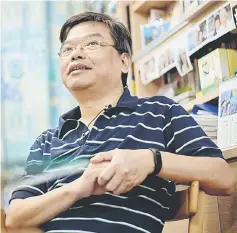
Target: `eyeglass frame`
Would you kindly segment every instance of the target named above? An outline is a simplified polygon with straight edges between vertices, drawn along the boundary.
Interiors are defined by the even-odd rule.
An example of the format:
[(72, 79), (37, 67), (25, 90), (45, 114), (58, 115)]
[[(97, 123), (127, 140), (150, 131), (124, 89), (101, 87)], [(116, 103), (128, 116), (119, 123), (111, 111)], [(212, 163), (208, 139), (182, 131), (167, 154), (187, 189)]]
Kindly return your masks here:
[[(95, 51), (99, 50), (102, 45), (102, 47), (109, 46), (110, 46), (117, 50), (118, 52), (122, 52), (122, 50), (117, 49), (115, 45), (108, 44), (108, 43), (103, 41), (97, 40), (88, 40), (88, 42), (92, 42), (95, 41), (99, 43), (99, 45), (97, 49), (93, 50), (90, 51)], [(74, 51), (78, 49), (78, 45), (74, 45), (76, 46), (73, 46), (73, 50), (72, 53), (69, 54), (65, 56), (61, 56), (61, 51), (63, 47), (63, 45), (60, 49), (60, 52), (58, 54), (61, 59), (65, 58), (71, 55)], [(83, 51), (81, 46), (80, 45), (80, 49)], [(85, 42), (87, 42), (86, 40)]]

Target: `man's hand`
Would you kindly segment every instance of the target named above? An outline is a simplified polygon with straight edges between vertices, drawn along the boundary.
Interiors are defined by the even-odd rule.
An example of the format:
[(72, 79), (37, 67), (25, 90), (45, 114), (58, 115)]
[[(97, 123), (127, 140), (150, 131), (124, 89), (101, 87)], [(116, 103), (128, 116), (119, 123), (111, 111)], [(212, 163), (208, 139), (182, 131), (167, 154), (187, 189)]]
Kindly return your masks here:
[(88, 197), (92, 195), (100, 195), (105, 193), (106, 191), (105, 187), (99, 185), (97, 181), (98, 178), (102, 171), (108, 167), (109, 162), (107, 161), (96, 164), (90, 163), (80, 178), (79, 178), (70, 184), (71, 188), (75, 190), (76, 191), (79, 198), (84, 198)]
[(102, 163), (106, 161), (111, 161), (103, 170), (100, 174), (98, 178), (98, 184), (101, 186), (105, 186), (106, 190), (114, 193), (115, 194), (119, 194), (127, 192), (144, 181), (148, 174), (152, 173), (154, 169), (154, 161), (153, 154), (150, 150), (146, 149), (136, 150), (126, 150), (117, 149), (106, 152), (99, 153), (90, 160), (94, 164), (98, 164)]

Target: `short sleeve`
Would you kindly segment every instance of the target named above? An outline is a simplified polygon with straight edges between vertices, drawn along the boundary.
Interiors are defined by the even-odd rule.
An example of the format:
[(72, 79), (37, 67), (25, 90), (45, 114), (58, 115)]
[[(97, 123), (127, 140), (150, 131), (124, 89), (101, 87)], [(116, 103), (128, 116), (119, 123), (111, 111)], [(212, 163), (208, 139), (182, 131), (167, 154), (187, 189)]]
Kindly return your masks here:
[(167, 112), (165, 117), (165, 125), (163, 129), (164, 134), (166, 143), (167, 150), (173, 153), (185, 155), (190, 156), (203, 156), (224, 158), (222, 152), (217, 146), (205, 133), (190, 114), (182, 107), (180, 105), (173, 103)]
[[(26, 162), (24, 176), (23, 174), (22, 180), (25, 183), (27, 183), (27, 179), (33, 179), (39, 174), (43, 172), (45, 165), (45, 163), (43, 157), (43, 152), (40, 143), (36, 140), (32, 146), (30, 150), (30, 154), (29, 155)], [(10, 203), (13, 199), (25, 199), (29, 197), (41, 195), (45, 193), (46, 191), (46, 183), (42, 183), (40, 184), (34, 185), (29, 182), (29, 184), (28, 184), (23, 184), (19, 186), (14, 190), (10, 199)]]

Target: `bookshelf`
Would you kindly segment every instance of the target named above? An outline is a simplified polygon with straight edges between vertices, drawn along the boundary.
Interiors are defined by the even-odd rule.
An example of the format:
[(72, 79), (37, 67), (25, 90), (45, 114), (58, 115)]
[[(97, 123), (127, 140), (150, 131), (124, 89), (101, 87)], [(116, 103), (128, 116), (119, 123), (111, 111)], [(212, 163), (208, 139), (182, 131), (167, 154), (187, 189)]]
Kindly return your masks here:
[(207, 93), (208, 94), (201, 95), (195, 99), (188, 102), (189, 103), (181, 104), (184, 108), (186, 111), (190, 112), (195, 104), (203, 104), (208, 102), (218, 97), (219, 96), (219, 92), (218, 89), (212, 91)]
[[(173, 36), (180, 31), (186, 26), (199, 15), (203, 13), (205, 10), (213, 5), (217, 5), (217, 3), (215, 1), (211, 0), (207, 0), (204, 4), (199, 6), (198, 8), (188, 12), (181, 22), (177, 25), (168, 33), (156, 39), (147, 45), (144, 49), (140, 49), (140, 50), (133, 54), (132, 61), (135, 62), (147, 55), (164, 42), (169, 39), (173, 40), (172, 39)], [(175, 1), (169, 1), (169, 5), (166, 6), (168, 6)], [(151, 5), (149, 9), (152, 9)]]
[[(139, 97), (151, 97), (157, 94), (162, 86), (162, 81), (159, 81), (159, 78), (154, 80), (148, 84), (144, 85), (141, 79), (141, 69), (141, 65), (151, 57), (162, 52), (169, 46), (175, 45), (175, 41), (182, 35), (187, 35), (196, 25), (200, 26), (200, 22), (204, 21), (212, 15), (216, 14), (219, 8), (229, 3), (231, 7), (237, 5), (237, 1), (222, 1), (206, 0), (200, 5), (188, 11), (184, 14), (176, 14), (178, 15), (176, 23), (172, 22), (173, 18), (171, 16), (171, 29), (166, 34), (162, 34), (157, 38), (153, 40), (145, 46), (142, 46), (141, 31), (140, 25), (144, 25), (148, 23), (150, 9), (156, 9), (165, 10), (165, 14), (164, 18), (166, 21), (166, 15), (170, 16), (173, 9), (177, 9), (175, 4), (180, 4), (180, 1), (138, 1), (130, 3), (130, 21), (131, 33), (133, 44), (133, 54), (132, 59), (134, 70), (136, 89), (135, 95)], [(218, 88), (214, 89), (210, 89), (204, 94), (201, 92), (196, 93), (196, 98), (181, 104), (187, 112), (191, 112), (195, 104), (204, 104), (219, 97), (219, 92)], [(220, 47), (225, 48), (225, 44), (218, 47), (213, 43), (207, 46), (205, 51), (198, 51), (202, 48), (200, 47), (188, 55), (193, 57), (194, 61), (193, 68), (198, 71), (198, 59), (216, 48)], [(237, 149), (235, 147), (226, 149), (223, 152), (226, 159), (237, 158)], [(169, 72), (174, 67), (171, 67), (165, 72)]]
[(163, 9), (168, 7), (173, 1), (136, 1), (132, 3), (132, 11), (137, 13), (144, 14), (149, 14), (149, 10), (152, 8), (156, 8)]
[[(148, 1), (142, 1), (131, 3), (130, 8), (130, 18), (131, 32), (133, 44), (133, 55), (132, 60), (134, 64), (134, 72), (136, 79), (136, 95), (140, 97), (147, 97), (152, 96), (156, 94), (159, 88), (156, 81), (152, 82), (145, 86), (141, 81), (140, 70), (140, 64), (146, 59), (154, 55), (168, 46), (174, 41), (181, 35), (186, 34), (196, 23), (201, 21), (205, 19), (210, 13), (215, 11), (219, 7), (229, 1), (217, 1), (207, 0), (196, 8), (188, 12), (184, 15), (182, 20), (178, 23), (166, 34), (164, 34), (154, 40), (142, 48), (141, 43), (141, 32), (140, 25), (147, 24), (148, 20), (147, 12), (154, 6)], [(172, 4), (175, 4), (180, 1), (166, 1), (168, 2), (165, 8), (168, 9), (172, 7)], [(146, 10), (139, 10), (140, 8)]]

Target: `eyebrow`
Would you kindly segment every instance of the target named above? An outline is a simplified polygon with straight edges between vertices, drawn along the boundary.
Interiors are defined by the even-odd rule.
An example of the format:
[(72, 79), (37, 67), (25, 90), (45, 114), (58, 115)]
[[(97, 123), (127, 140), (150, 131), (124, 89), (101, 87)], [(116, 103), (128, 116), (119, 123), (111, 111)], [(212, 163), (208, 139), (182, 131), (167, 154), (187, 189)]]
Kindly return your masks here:
[[(92, 33), (90, 34), (85, 36), (80, 39), (80, 41), (85, 41), (83, 40), (89, 39), (95, 37), (97, 37), (103, 39), (105, 38), (99, 33)], [(65, 41), (66, 42), (62, 43), (62, 47), (64, 44), (67, 44), (76, 39), (77, 38), (72, 38), (71, 40)]]

